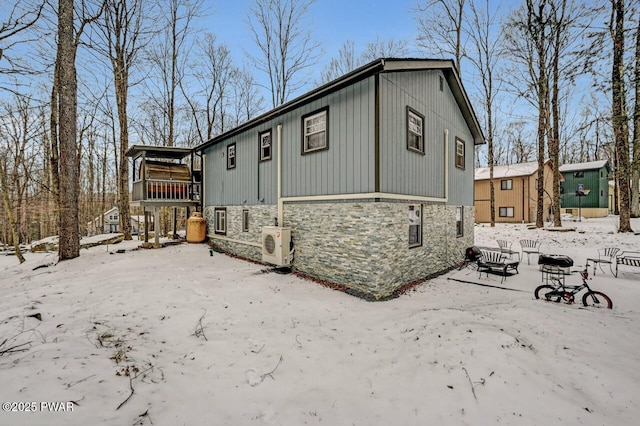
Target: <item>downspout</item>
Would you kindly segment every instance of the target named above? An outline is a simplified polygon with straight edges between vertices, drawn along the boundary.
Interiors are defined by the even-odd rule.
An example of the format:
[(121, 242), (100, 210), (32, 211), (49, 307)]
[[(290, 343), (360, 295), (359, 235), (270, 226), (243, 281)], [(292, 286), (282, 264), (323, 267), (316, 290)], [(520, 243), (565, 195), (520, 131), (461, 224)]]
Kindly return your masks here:
[(448, 183), (449, 175), (448, 171), (449, 161), (449, 130), (445, 128), (444, 133), (445, 150), (444, 155), (445, 160), (444, 169), (444, 197), (447, 203), (449, 202), (448, 191), (448, 187), (449, 187)]
[(281, 147), (282, 139), (281, 135), (282, 129), (282, 124), (278, 124), (277, 127), (277, 190), (278, 212), (277, 220), (278, 222), (278, 226), (284, 226), (284, 211), (282, 197), (282, 161), (281, 157), (282, 151), (282, 145)]
[(205, 211), (204, 210), (206, 206), (205, 194), (206, 194), (205, 188), (206, 176), (206, 153), (202, 153), (201, 158), (201, 167), (202, 171), (201, 186), (201, 210), (202, 214), (206, 217), (205, 215)]

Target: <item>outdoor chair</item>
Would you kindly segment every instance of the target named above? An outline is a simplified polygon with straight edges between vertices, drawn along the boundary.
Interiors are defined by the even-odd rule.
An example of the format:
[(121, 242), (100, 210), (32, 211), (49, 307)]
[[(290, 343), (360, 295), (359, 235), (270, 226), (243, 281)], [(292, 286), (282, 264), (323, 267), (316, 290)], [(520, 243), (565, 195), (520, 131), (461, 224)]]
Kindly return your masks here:
[(528, 265), (530, 265), (530, 254), (534, 254), (539, 255), (540, 251), (541, 244), (539, 240), (524, 239), (519, 241), (521, 246), (522, 254), (527, 254)]
[(518, 261), (520, 261), (520, 253), (511, 249), (512, 245), (512, 243), (511, 242), (506, 240), (498, 239), (497, 242), (501, 252), (505, 254), (510, 258), (515, 254), (519, 255), (518, 256)]
[(479, 278), (481, 277), (483, 272), (488, 275), (489, 272), (495, 271), (502, 275), (502, 283), (508, 275), (508, 270), (514, 270), (516, 274), (518, 271), (519, 261), (511, 260), (507, 259), (505, 254), (500, 251), (486, 250), (481, 250), (481, 256), (478, 261), (478, 266)]
[(587, 258), (587, 265), (589, 262), (593, 262), (593, 274), (595, 277), (596, 271), (596, 266), (599, 266), (602, 272), (604, 273), (604, 271), (601, 264), (608, 264), (610, 269), (611, 273), (615, 275), (613, 270), (613, 266), (616, 262), (616, 256), (620, 250), (619, 248), (610, 247), (598, 249), (598, 258)]

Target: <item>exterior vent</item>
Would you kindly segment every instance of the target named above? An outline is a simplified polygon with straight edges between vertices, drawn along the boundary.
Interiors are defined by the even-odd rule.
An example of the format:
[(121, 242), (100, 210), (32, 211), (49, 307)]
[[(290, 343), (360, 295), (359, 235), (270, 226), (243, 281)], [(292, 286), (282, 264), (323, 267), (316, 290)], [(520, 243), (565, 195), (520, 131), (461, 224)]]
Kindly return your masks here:
[(290, 247), (291, 239), (291, 229), (289, 228), (272, 226), (264, 226), (262, 229), (262, 261), (277, 266), (290, 266), (292, 260)]

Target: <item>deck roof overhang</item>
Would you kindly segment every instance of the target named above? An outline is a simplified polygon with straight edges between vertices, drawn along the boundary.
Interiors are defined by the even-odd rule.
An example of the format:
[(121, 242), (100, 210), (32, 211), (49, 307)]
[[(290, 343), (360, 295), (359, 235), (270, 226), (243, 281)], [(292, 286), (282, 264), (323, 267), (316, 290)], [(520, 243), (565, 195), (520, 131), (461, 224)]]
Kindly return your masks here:
[(133, 145), (125, 152), (125, 156), (133, 158), (137, 158), (144, 155), (146, 158), (165, 159), (180, 160), (192, 154), (193, 150), (191, 148), (144, 145)]

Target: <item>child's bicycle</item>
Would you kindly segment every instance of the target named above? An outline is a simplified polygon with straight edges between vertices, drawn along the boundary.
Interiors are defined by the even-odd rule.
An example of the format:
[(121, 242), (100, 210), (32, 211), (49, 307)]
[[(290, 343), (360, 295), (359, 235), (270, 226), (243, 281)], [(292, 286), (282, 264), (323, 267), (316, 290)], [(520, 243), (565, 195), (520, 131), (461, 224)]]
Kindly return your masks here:
[(582, 283), (581, 285), (565, 285), (560, 278), (551, 276), (549, 278), (555, 285), (544, 284), (535, 289), (534, 294), (536, 299), (543, 299), (547, 301), (552, 301), (557, 303), (563, 301), (570, 304), (575, 302), (575, 295), (584, 289), (588, 290), (582, 297), (582, 302), (585, 307), (596, 307), (612, 309), (613, 305), (611, 300), (608, 296), (601, 292), (592, 290), (587, 283), (588, 277), (588, 262), (584, 270), (580, 272)]

